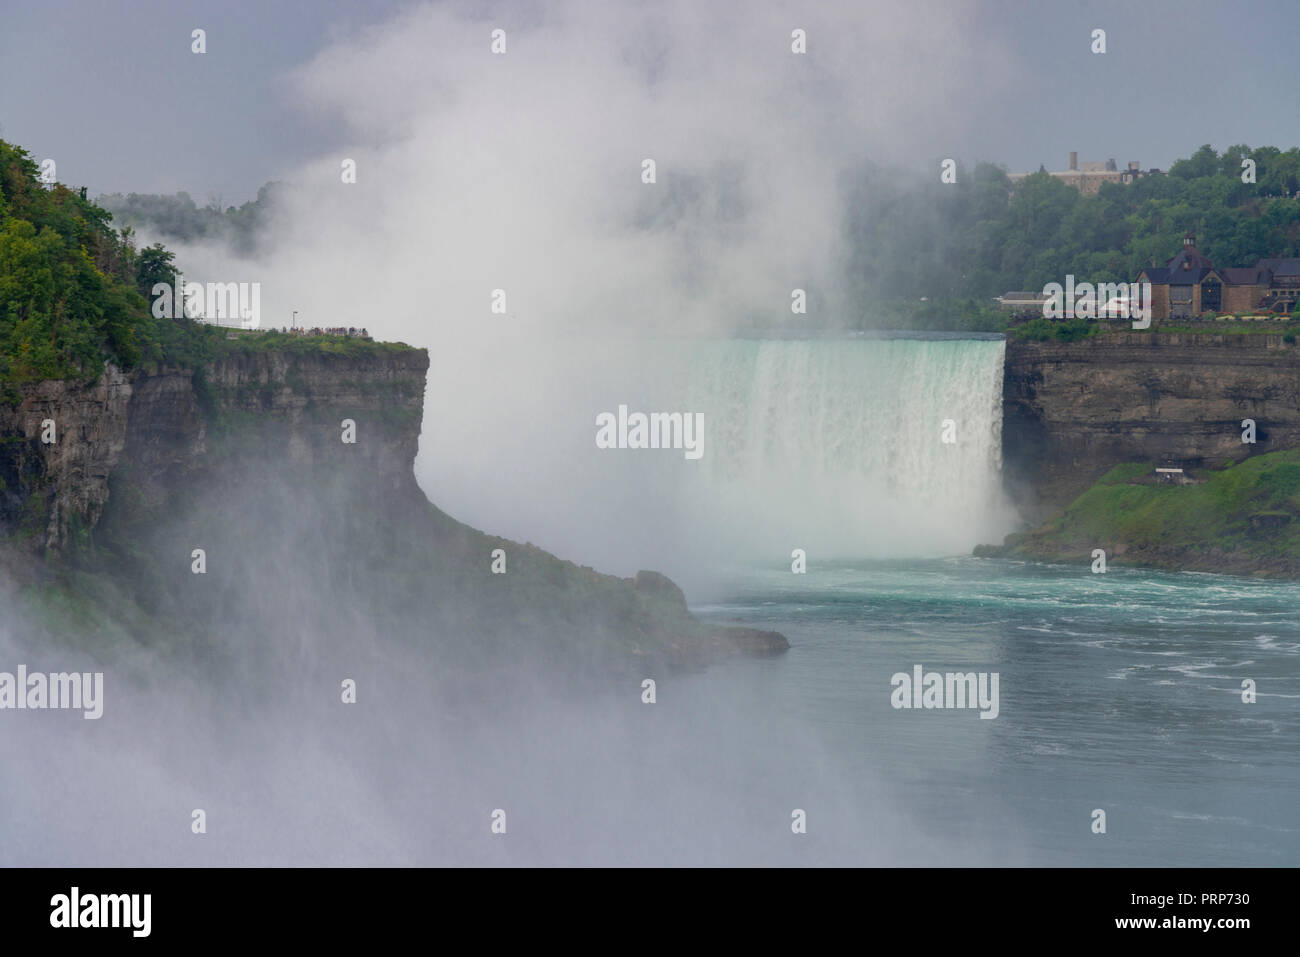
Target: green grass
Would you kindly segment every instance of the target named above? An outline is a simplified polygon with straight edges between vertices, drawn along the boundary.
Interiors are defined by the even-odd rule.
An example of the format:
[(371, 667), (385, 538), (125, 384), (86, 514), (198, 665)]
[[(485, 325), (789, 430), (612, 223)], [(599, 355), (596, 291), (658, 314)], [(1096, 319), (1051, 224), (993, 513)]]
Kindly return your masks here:
[(228, 336), (229, 330), (219, 327), (188, 323), (183, 333), (158, 365), (197, 368), (209, 363), (229, 358), (276, 352), (291, 356), (317, 355), (361, 359), (399, 355), (415, 348), (404, 343), (371, 341), (351, 337), (331, 335), (295, 335), (273, 331), (237, 334), (233, 339)]
[(1073, 342), (1099, 334), (1101, 328), (1099, 323), (1083, 319), (1061, 320), (1042, 318), (1036, 318), (1012, 328), (1010, 333), (1017, 339), (1040, 342), (1051, 340), (1066, 342)]
[(340, 355), (352, 358), (366, 358), (385, 355), (394, 355), (409, 351), (414, 347), (398, 342), (369, 341), (353, 337), (330, 335), (301, 336), (271, 331), (257, 333), (245, 333), (231, 339), (221, 336), (213, 349), (214, 359), (229, 355), (250, 354), (275, 351), (291, 354), (322, 354), (334, 356)]
[[(1300, 560), (1300, 491), (1300, 449), (1255, 456), (1223, 470), (1203, 473), (1205, 484), (1181, 486), (1131, 483), (1152, 474), (1154, 466), (1149, 463), (1130, 463), (1113, 468), (1050, 523), (1030, 536), (1040, 546), (1053, 542), (1063, 547), (1113, 543), (1162, 548), (1239, 550), (1263, 558), (1289, 557)], [(1290, 516), (1292, 521), (1279, 527), (1253, 528), (1251, 518)]]

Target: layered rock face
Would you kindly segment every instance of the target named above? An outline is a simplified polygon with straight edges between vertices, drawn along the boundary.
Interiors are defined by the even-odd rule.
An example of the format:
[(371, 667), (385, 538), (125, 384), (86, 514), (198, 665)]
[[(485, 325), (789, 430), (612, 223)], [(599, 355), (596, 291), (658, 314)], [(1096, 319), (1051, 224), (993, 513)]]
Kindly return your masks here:
[[(95, 527), (109, 496), (109, 477), (129, 462), (131, 479), (146, 497), (182, 482), (187, 474), (205, 466), (213, 421), (222, 420), (235, 429), (240, 415), (255, 415), (269, 442), (283, 440), (283, 458), (309, 467), (325, 443), (339, 444), (341, 416), (356, 420), (405, 421), (405, 428), (385, 429), (384, 441), (356, 444), (382, 488), (415, 487), (410, 468), (416, 454), (428, 356), (426, 351), (412, 349), (359, 358), (304, 352), (253, 353), (213, 362), (196, 374), (188, 370), (125, 373), (110, 366), (98, 380), (41, 381), (20, 388), (20, 402), (0, 406), (0, 534), (8, 545), (36, 553), (65, 551), (76, 531)], [(307, 423), (326, 409), (339, 421)]]
[[(1274, 334), (1161, 334), (1119, 333), (1098, 336), (1072, 343), (1007, 340), (1003, 414), (1003, 466), (1005, 486), (1027, 518), (1034, 522), (1068, 503), (1117, 463), (1148, 461), (1175, 466), (1220, 466), (1226, 461), (1300, 445), (1300, 346)], [(1256, 444), (1242, 443), (1243, 419), (1256, 421)]]
[[(257, 685), (276, 667), (319, 674), (330, 660), (353, 667), (361, 647), (383, 660), (413, 648), (432, 651), (447, 682), (498, 673), (504, 661), (526, 680), (605, 681), (611, 673), (645, 677), (646, 669), (694, 667), (734, 654), (771, 655), (789, 647), (780, 634), (704, 625), (690, 613), (680, 590), (664, 576), (644, 571), (634, 580), (599, 574), (543, 551), (466, 527), (430, 504), (414, 478), (428, 360), (426, 351), (383, 345), (361, 355), (297, 348), (247, 352), (197, 370), (126, 374), (110, 369), (95, 382), (41, 382), (24, 389), (18, 403), (0, 407), (0, 580), (30, 587), (32, 640), (76, 640), (96, 649), (140, 647)], [(93, 632), (69, 636), (93, 618)], [(42, 440), (53, 421), (54, 442)]]
[(108, 496), (108, 476), (116, 467), (126, 443), (128, 414), (133, 390), (131, 378), (111, 367), (96, 381), (44, 381), (23, 387), (18, 405), (0, 405), (0, 533), (36, 550), (47, 547), (58, 550), (65, 544), (72, 522), (96, 522)]

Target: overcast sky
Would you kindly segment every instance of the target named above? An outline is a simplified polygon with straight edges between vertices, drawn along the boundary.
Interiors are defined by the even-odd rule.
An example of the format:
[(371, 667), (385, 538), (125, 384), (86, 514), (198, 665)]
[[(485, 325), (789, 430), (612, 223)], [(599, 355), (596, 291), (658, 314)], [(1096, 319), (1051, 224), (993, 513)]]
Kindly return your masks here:
[[(1013, 171), (1063, 167), (1070, 149), (1086, 160), (1112, 158), (1165, 168), (1203, 143), (1293, 146), (1300, 142), (1300, 74), (1294, 0), (1020, 3), (1007, 0), (913, 4), (923, 14), (925, 31), (899, 24), (892, 9), (865, 21), (846, 17), (847, 36), (825, 36), (836, 3), (781, 4), (788, 26), (809, 28), (808, 57), (813, 60), (832, 42), (852, 43), (855, 28), (875, 33), (861, 38), (863, 57), (826, 97), (827, 109), (835, 109), (846, 92), (886, 108), (897, 129), (878, 129), (875, 141), (856, 144), (864, 155), (890, 162), (930, 163), (936, 156), (1000, 162)], [(347, 147), (358, 125), (341, 123), (302, 86), (302, 70), (329, 48), (364, 41), (364, 32), (423, 4), (393, 0), (43, 0), (0, 0), (0, 136), (57, 161), (59, 180), (99, 191), (190, 192), (200, 201), (218, 195), (229, 205), (252, 197), (260, 185)], [(549, 38), (531, 29), (554, 15), (553, 5), (516, 3), (466, 5), (463, 15), (482, 20), (483, 50), (494, 25), (507, 29), (512, 51)], [(631, 33), (626, 40), (660, 59), (680, 38), (670, 28), (660, 35)], [(943, 95), (917, 98), (917, 113), (906, 115), (916, 74), (922, 70)], [(713, 37), (722, 69), (730, 56), (753, 59), (757, 52)], [(582, 36), (583, 7), (566, 4), (567, 35)], [(568, 48), (566, 65), (580, 86), (586, 64)], [(191, 54), (191, 30), (207, 30), (207, 54)], [(437, 36), (422, 36), (428, 58), (446, 57)], [(1091, 31), (1106, 29), (1106, 54), (1091, 53)], [(789, 35), (772, 37), (772, 54), (788, 55)], [(399, 80), (386, 96), (398, 103), (411, 92)], [(714, 4), (746, 18), (749, 3)], [(623, 2), (590, 5), (643, 10), (651, 5)], [(608, 42), (606, 31), (592, 31), (592, 42)]]

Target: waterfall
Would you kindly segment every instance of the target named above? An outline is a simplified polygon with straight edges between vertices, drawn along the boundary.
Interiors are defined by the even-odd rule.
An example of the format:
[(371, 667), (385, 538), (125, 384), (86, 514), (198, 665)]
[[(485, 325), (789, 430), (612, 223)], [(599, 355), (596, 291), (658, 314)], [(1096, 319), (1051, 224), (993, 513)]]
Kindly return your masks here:
[(780, 536), (841, 557), (895, 557), (965, 553), (978, 541), (993, 540), (1008, 531), (1009, 515), (1000, 490), (1003, 341), (962, 339), (801, 340), (735, 341), (700, 344), (690, 359), (690, 406), (705, 413), (709, 446), (691, 493), (712, 510), (753, 529), (755, 542)]
[[(724, 566), (789, 563), (792, 549), (804, 548), (810, 558), (897, 558), (967, 554), (979, 542), (998, 541), (1013, 525), (1000, 490), (1001, 391), (1004, 345), (1001, 339), (647, 340), (516, 340), (497, 334), (476, 354), (433, 351), (417, 476), (431, 500), (455, 517), (504, 536), (536, 543), (575, 560), (624, 575), (647, 566), (688, 578)], [(641, 412), (704, 413), (704, 455), (695, 461), (672, 449), (597, 449), (596, 416), (622, 406)]]

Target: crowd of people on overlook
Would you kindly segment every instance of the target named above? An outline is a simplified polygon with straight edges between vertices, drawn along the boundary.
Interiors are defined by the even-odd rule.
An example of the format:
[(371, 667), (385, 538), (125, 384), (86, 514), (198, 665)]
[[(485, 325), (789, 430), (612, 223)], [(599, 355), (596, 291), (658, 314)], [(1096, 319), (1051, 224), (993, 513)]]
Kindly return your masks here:
[(369, 341), (372, 339), (366, 328), (348, 327), (314, 327), (310, 328), (302, 327), (281, 327), (278, 331), (284, 334), (302, 336), (334, 335), (358, 338)]

